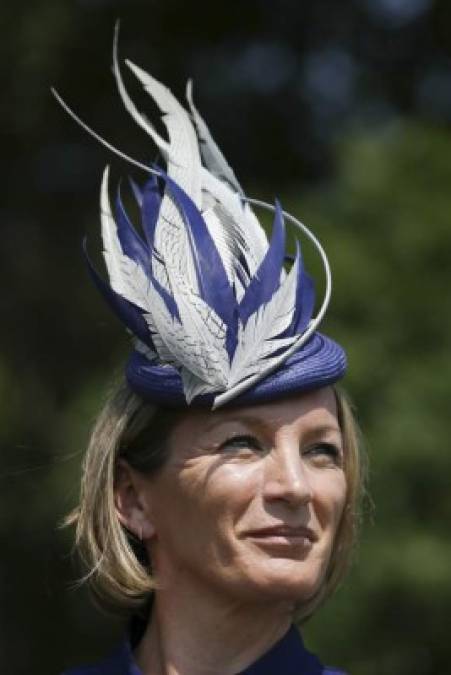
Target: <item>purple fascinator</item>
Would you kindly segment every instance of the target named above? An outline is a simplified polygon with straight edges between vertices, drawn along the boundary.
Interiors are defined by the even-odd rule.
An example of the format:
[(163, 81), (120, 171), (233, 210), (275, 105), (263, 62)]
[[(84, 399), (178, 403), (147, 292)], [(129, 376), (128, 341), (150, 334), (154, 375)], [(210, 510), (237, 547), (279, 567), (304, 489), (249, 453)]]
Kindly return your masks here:
[[(117, 31), (113, 53), (113, 72), (124, 107), (151, 138), (164, 159), (165, 167), (141, 164), (121, 153), (81, 122), (55, 92), (62, 105), (87, 130), (116, 153), (142, 168), (147, 175), (141, 186), (132, 181), (132, 189), (141, 214), (141, 229), (133, 227), (118, 192), (113, 208), (110, 201), (108, 166), (103, 175), (100, 200), (103, 250), (109, 281), (104, 281), (87, 257), (90, 274), (108, 304), (133, 336), (134, 349), (125, 368), (129, 386), (145, 400), (165, 406), (204, 406), (215, 408), (227, 404), (263, 402), (337, 382), (346, 370), (346, 356), (341, 346), (317, 331), (327, 307), (332, 289), (328, 259), (316, 238), (301, 222), (283, 211), (278, 201), (273, 205), (247, 198), (193, 102), (190, 82), (187, 88), (187, 110), (183, 107), (166, 87), (133, 63), (125, 62), (162, 113), (169, 140), (164, 139), (136, 107), (127, 92), (117, 61)], [(315, 287), (304, 266), (299, 242), (292, 262), (287, 266), (286, 221), (304, 233), (314, 244), (325, 268), (326, 294), (315, 316)], [(252, 207), (257, 206), (273, 211), (273, 225), (269, 240)]]

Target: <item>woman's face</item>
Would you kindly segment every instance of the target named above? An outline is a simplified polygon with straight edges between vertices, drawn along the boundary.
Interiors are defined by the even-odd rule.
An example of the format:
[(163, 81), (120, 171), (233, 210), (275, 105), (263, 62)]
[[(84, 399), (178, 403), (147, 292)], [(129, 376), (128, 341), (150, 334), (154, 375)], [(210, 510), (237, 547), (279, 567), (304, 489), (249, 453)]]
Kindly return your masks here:
[(154, 571), (161, 584), (189, 583), (238, 598), (305, 601), (314, 594), (324, 577), (346, 498), (346, 482), (343, 467), (343, 447), (333, 390), (326, 388), (273, 403), (219, 411), (190, 411), (178, 422), (169, 439), (169, 459), (157, 474), (141, 479), (141, 503), (154, 531), (149, 545)]

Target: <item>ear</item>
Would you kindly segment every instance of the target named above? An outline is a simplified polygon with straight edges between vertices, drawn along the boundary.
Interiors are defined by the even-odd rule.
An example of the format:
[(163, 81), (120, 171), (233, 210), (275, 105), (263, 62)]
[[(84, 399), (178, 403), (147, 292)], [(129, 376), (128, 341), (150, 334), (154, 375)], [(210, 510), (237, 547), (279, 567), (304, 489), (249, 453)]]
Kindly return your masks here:
[(118, 463), (116, 471), (116, 476), (114, 492), (114, 497), (117, 515), (122, 525), (135, 535), (139, 539), (143, 542), (152, 538), (155, 533), (155, 529), (150, 518), (149, 507), (144, 494), (144, 479), (134, 470), (130, 466), (125, 460), (121, 459)]

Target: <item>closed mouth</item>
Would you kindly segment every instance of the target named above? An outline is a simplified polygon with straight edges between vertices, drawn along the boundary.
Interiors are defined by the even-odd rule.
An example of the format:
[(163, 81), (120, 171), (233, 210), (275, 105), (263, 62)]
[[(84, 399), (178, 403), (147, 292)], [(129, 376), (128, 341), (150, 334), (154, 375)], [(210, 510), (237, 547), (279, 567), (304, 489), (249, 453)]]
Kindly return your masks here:
[(307, 540), (313, 544), (318, 538), (316, 534), (310, 528), (302, 526), (298, 527), (277, 526), (275, 527), (265, 528), (244, 532), (245, 537), (253, 538), (265, 540), (275, 539), (279, 538), (293, 541), (302, 540)]

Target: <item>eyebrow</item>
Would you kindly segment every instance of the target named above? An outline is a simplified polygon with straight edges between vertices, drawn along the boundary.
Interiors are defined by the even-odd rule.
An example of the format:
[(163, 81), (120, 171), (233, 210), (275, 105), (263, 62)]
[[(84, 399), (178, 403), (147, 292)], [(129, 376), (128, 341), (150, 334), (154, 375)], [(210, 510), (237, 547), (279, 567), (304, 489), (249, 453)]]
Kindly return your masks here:
[(209, 432), (221, 425), (227, 424), (231, 424), (239, 422), (243, 422), (252, 427), (267, 431), (269, 427), (260, 417), (252, 416), (254, 415), (238, 414), (240, 415), (232, 416), (229, 418), (225, 418), (214, 421), (206, 427), (205, 431)]
[[(242, 422), (256, 429), (266, 432), (274, 432), (273, 425), (270, 425), (260, 418), (252, 415), (241, 414), (228, 418), (214, 421), (206, 427), (205, 431), (209, 432), (213, 430), (217, 427), (226, 424), (230, 424)], [(331, 433), (338, 434), (342, 439), (342, 433), (340, 428), (338, 425), (330, 424), (323, 424), (316, 426), (316, 425), (306, 429), (302, 435), (304, 440), (308, 441)]]
[(339, 426), (330, 424), (325, 424), (323, 425), (315, 426), (307, 429), (303, 435), (303, 438), (307, 439), (320, 437), (332, 433), (337, 434), (342, 440), (342, 432)]

